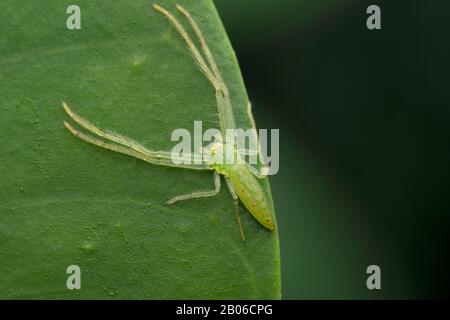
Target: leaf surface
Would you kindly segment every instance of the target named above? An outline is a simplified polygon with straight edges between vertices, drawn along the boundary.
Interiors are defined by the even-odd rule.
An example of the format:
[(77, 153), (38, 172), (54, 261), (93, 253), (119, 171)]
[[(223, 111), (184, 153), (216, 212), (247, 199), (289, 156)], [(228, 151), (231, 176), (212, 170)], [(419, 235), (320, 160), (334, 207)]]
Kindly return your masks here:
[[(19, 1), (4, 2), (0, 14), (0, 72), (1, 94), (0, 141), (1, 145), (0, 232), (0, 298), (88, 298), (197, 299), (280, 298), (280, 266), (278, 234), (264, 229), (240, 206), (247, 242), (240, 240), (231, 197), (224, 184), (219, 196), (165, 205), (166, 201), (174, 196), (198, 190), (208, 190), (214, 187), (212, 173), (157, 166), (85, 143), (71, 135), (61, 122), (68, 119), (60, 105), (64, 100), (79, 114), (101, 128), (111, 130), (136, 140), (153, 150), (169, 150), (176, 144), (170, 140), (173, 129), (185, 128), (192, 132), (194, 120), (202, 120), (204, 129), (219, 127), (214, 90), (195, 65), (182, 40), (161, 14), (153, 11), (149, 1), (76, 1), (81, 10), (81, 30), (68, 30), (66, 25), (68, 1)], [(213, 3), (209, 1), (179, 1), (194, 17), (202, 28), (230, 91), (238, 123), (248, 125), (245, 115), (247, 96), (236, 59)], [(77, 264), (81, 269), (81, 290), (68, 290), (66, 268)], [(174, 1), (159, 1), (160, 5), (175, 13)], [(263, 181), (267, 196), (271, 198), (268, 181)]]

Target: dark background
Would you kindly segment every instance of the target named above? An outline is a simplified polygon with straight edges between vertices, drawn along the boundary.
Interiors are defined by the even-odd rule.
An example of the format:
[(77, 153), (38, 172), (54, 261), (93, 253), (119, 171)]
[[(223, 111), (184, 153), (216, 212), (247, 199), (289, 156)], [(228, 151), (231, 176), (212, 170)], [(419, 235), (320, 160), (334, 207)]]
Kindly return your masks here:
[[(282, 260), (283, 298), (450, 298), (450, 264), (447, 258), (450, 241), (450, 151), (449, 147), (450, 119), (449, 67), (450, 51), (450, 1), (264, 0), (215, 0), (217, 7), (238, 57), (254, 110), (258, 128), (280, 128), (280, 172), (270, 178), (279, 224)], [(380, 5), (382, 14), (382, 29), (371, 31), (366, 28), (366, 7), (371, 4)], [(369, 291), (366, 287), (366, 267), (372, 264), (381, 266), (382, 290)]]

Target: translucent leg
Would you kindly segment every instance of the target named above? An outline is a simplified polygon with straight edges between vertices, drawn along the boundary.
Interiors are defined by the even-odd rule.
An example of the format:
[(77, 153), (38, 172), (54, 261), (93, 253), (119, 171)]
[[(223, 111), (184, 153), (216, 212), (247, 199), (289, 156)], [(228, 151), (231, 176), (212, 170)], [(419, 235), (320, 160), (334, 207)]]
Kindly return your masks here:
[(209, 65), (208, 65), (190, 37), (179, 21), (169, 12), (165, 9), (158, 5), (153, 5), (154, 9), (163, 14), (168, 19), (184, 40), (195, 61), (203, 74), (207, 77), (216, 90), (216, 98), (218, 106), (222, 132), (224, 138), (226, 134), (226, 129), (235, 128), (235, 122), (228, 89), (223, 80), (216, 63), (208, 46), (201, 30), (198, 25), (192, 17), (182, 6), (178, 5), (176, 7), (186, 18), (196, 35), (200, 43)]
[(229, 178), (227, 177), (225, 177), (225, 181), (228, 188), (233, 198), (235, 206), (235, 213), (237, 222), (239, 227), (241, 239), (244, 241), (245, 241), (245, 237), (243, 227), (242, 220), (241, 222), (239, 211), (239, 204), (238, 206), (239, 201), (238, 197), (233, 187)]
[(179, 201), (187, 200), (195, 198), (206, 197), (210, 197), (215, 195), (220, 192), (221, 183), (220, 182), (220, 175), (216, 172), (215, 171), (214, 176), (215, 190), (207, 191), (203, 191), (195, 192), (188, 194), (177, 196), (167, 201), (167, 204), (172, 204)]
[(190, 53), (191, 53), (194, 60), (199, 67), (202, 72), (210, 81), (217, 90), (218, 90), (220, 86), (218, 81), (206, 63), (199, 51), (190, 37), (182, 25), (172, 14), (162, 7), (156, 4), (153, 4), (154, 9), (161, 13), (166, 17), (181, 36), (184, 40)]
[[(205, 163), (195, 162), (191, 154), (191, 164), (183, 164), (179, 157), (175, 158), (170, 152), (162, 151), (153, 151), (148, 149), (131, 139), (112, 132), (101, 130), (85, 119), (73, 112), (67, 104), (63, 102), (63, 107), (67, 114), (78, 124), (97, 136), (108, 140), (115, 143), (109, 143), (102, 140), (83, 133), (76, 129), (67, 122), (64, 121), (64, 125), (72, 134), (85, 141), (98, 146), (104, 148), (117, 152), (129, 155), (153, 164), (191, 169), (205, 170), (210, 169), (210, 166)], [(176, 165), (173, 160), (178, 160)]]
[(258, 178), (261, 179), (267, 176), (269, 169), (262, 156), (261, 146), (259, 142), (258, 134), (256, 128), (256, 126), (252, 111), (252, 107), (251, 102), (248, 102), (247, 110), (247, 114), (252, 130), (252, 139), (255, 139), (251, 145), (256, 145), (258, 150), (250, 150), (244, 153), (250, 154), (255, 154), (255, 151), (258, 155), (258, 161), (262, 164), (261, 169), (251, 164), (247, 164), (249, 171)]

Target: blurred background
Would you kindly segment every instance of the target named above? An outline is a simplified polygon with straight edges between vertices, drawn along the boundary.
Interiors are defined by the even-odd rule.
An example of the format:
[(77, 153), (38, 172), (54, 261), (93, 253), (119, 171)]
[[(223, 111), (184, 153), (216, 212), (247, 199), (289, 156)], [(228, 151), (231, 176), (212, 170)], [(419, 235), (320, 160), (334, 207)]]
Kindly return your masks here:
[[(450, 240), (450, 90), (448, 80), (450, 68), (450, 1), (277, 0), (214, 0), (237, 55), (254, 109), (258, 128), (280, 128), (280, 172), (270, 178), (279, 224), (282, 260), (283, 299), (316, 298), (450, 298), (450, 262), (448, 255)], [(371, 3), (380, 6), (382, 14), (382, 29), (371, 31), (366, 28), (366, 9)], [(368, 290), (366, 286), (366, 268), (373, 263), (381, 268), (381, 290)]]

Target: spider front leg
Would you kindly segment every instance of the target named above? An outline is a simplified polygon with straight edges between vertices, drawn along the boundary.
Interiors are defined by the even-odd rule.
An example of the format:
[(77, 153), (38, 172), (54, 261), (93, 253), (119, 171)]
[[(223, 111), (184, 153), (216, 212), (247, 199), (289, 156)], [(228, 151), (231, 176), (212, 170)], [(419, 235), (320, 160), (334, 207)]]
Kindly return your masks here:
[(126, 154), (153, 164), (181, 168), (200, 170), (209, 170), (211, 166), (203, 162), (196, 161), (196, 155), (188, 155), (194, 161), (190, 163), (183, 163), (183, 158), (166, 151), (156, 151), (150, 150), (133, 140), (116, 133), (111, 132), (107, 130), (103, 130), (97, 127), (71, 110), (69, 106), (65, 103), (63, 103), (63, 107), (66, 113), (79, 125), (96, 136), (91, 136), (76, 129), (66, 121), (64, 121), (65, 127), (75, 136), (87, 142), (98, 146), (107, 149), (120, 153)]

